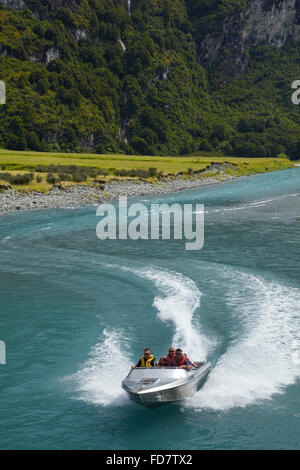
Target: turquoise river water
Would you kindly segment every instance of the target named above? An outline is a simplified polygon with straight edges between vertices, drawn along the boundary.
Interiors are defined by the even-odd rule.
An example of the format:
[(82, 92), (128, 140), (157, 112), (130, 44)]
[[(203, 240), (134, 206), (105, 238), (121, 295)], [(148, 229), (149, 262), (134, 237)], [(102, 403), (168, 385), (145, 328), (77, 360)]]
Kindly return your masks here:
[[(205, 203), (205, 244), (201, 251), (185, 251), (185, 240), (99, 240), (96, 236), (96, 207), (12, 213), (0, 216), (0, 339), (6, 344), (6, 365), (0, 365), (0, 449), (294, 449), (300, 447), (300, 265), (300, 168), (288, 170), (253, 176), (198, 189), (160, 196), (140, 198), (148, 206), (154, 202)], [(182, 347), (193, 360), (211, 360), (213, 368), (204, 387), (193, 396), (180, 404), (149, 410), (130, 401), (120, 386), (121, 381), (141, 355), (144, 346), (149, 346), (157, 357), (165, 353), (171, 344)]]

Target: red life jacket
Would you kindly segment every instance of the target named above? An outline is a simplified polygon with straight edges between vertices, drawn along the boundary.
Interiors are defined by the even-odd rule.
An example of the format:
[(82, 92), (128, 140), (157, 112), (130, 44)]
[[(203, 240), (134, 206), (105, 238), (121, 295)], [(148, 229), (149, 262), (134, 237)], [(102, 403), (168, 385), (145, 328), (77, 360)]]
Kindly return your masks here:
[(167, 364), (169, 367), (170, 363), (175, 356), (171, 356), (168, 354), (166, 358), (167, 360)]
[(174, 358), (173, 357), (172, 362), (175, 367), (179, 367), (183, 365), (184, 365), (185, 361), (186, 361), (186, 357), (184, 356), (182, 356), (182, 357), (179, 364), (177, 362), (176, 358)]

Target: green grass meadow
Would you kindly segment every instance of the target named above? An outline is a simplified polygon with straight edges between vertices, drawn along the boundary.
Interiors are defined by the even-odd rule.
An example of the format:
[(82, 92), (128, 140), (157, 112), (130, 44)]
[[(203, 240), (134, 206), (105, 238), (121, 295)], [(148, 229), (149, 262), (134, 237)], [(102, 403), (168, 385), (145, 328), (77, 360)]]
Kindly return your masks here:
[[(46, 182), (46, 174), (39, 171), (41, 165), (45, 167), (51, 165), (67, 167), (73, 165), (77, 167), (93, 168), (102, 170), (107, 174), (94, 178), (88, 177), (84, 184), (95, 184), (97, 180), (106, 181), (112, 178), (125, 179), (130, 177), (115, 176), (115, 171), (126, 170), (143, 170), (148, 171), (149, 168), (155, 168), (162, 178), (168, 175), (187, 177), (192, 177), (193, 173), (207, 168), (212, 162), (221, 163), (231, 163), (225, 172), (234, 176), (241, 176), (270, 171), (285, 169), (293, 167), (295, 162), (292, 162), (286, 158), (249, 158), (227, 157), (215, 155), (167, 156), (127, 156), (115, 154), (111, 155), (105, 154), (101, 155), (95, 154), (61, 153), (23, 151), (12, 151), (0, 149), (0, 183), (6, 184), (1, 178), (1, 173), (9, 172), (13, 175), (28, 173), (34, 173), (34, 179), (28, 184), (10, 185), (16, 189), (25, 191), (32, 190), (47, 192), (53, 185)], [(78, 183), (62, 180), (63, 184), (67, 186)], [(155, 181), (155, 177), (146, 179)], [(209, 173), (201, 175), (205, 178)]]

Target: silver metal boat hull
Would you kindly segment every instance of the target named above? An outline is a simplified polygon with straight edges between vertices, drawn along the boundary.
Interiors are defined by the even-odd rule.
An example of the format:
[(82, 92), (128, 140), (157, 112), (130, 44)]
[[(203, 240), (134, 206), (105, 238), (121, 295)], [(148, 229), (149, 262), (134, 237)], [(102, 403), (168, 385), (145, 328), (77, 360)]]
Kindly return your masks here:
[(155, 407), (170, 403), (179, 401), (191, 396), (203, 385), (211, 368), (211, 362), (199, 363), (199, 368), (188, 372), (186, 370), (173, 367), (155, 368), (147, 368), (133, 369), (124, 380), (122, 383), (122, 387), (128, 394), (130, 398), (139, 403), (148, 407)]

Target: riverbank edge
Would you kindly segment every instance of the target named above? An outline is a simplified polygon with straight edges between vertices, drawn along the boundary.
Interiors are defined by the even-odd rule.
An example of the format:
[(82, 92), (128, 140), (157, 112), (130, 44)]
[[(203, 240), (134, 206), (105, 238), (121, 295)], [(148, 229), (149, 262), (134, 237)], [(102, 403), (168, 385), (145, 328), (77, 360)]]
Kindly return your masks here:
[[(0, 193), (0, 215), (11, 212), (32, 210), (77, 208), (94, 205), (98, 205), (116, 200), (120, 197), (127, 197), (132, 198), (178, 192), (191, 189), (195, 189), (210, 185), (228, 182), (243, 177), (250, 176), (254, 173), (244, 174), (235, 174), (231, 165), (230, 166), (222, 164), (199, 174), (186, 178), (181, 176), (171, 177), (164, 181), (152, 182), (139, 179), (135, 180), (125, 180), (113, 179), (100, 187), (83, 184), (77, 184), (64, 189), (55, 186), (48, 194), (37, 192), (24, 193), (14, 189), (9, 189), (4, 192)], [(268, 170), (255, 173), (260, 174), (271, 171)], [(280, 171), (283, 169), (271, 170), (274, 171)]]

